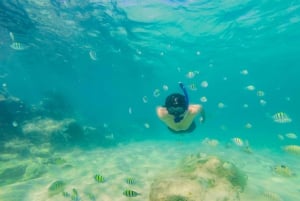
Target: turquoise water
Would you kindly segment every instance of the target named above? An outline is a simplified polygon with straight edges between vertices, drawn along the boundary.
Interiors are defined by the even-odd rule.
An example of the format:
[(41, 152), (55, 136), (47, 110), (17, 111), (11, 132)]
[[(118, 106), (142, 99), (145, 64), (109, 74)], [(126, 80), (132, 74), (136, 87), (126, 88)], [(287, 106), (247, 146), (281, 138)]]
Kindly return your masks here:
[[(249, 181), (248, 187), (249, 195), (259, 194), (254, 189), (250, 179), (263, 182), (257, 186), (267, 186), (268, 177), (274, 173), (269, 167), (283, 164), (291, 168), (295, 174), (290, 178), (275, 175), (280, 181), (269, 189), (282, 195), (285, 200), (294, 200), (300, 189), (299, 180), (299, 153), (286, 153), (282, 148), (287, 145), (300, 145), (298, 136), (300, 128), (299, 58), (300, 46), (300, 5), (298, 1), (259, 1), (255, 0), (241, 1), (211, 1), (175, 0), (153, 1), (49, 0), (38, 1), (34, 0), (14, 1), (5, 0), (0, 2), (0, 117), (1, 188), (13, 191), (20, 185), (30, 186), (16, 198), (0, 190), (0, 200), (38, 200), (69, 199), (61, 197), (39, 198), (37, 192), (47, 193), (48, 186), (55, 178), (56, 163), (48, 162), (54, 153), (78, 168), (81, 176), (74, 176), (69, 168), (58, 171), (61, 179), (68, 174), (67, 188), (77, 183), (69, 177), (81, 180), (86, 171), (91, 171), (97, 165), (86, 162), (84, 167), (76, 166), (81, 163), (73, 159), (74, 155), (90, 159), (96, 152), (115, 153), (110, 161), (114, 171), (122, 171), (113, 165), (124, 150), (123, 146), (136, 151), (148, 146), (157, 147), (159, 153), (152, 157), (155, 168), (168, 167), (172, 163), (159, 147), (162, 142), (173, 151), (174, 142), (181, 141), (178, 160), (186, 154), (193, 154), (191, 147), (199, 148), (205, 138), (215, 139), (219, 142), (220, 152), (228, 152), (228, 160), (236, 160), (237, 166), (248, 173)], [(203, 125), (196, 119), (197, 129), (189, 135), (178, 136), (171, 133), (156, 116), (155, 110), (158, 105), (163, 105), (167, 94), (181, 91), (178, 85), (179, 80), (183, 82), (188, 90), (191, 103), (202, 104), (206, 112), (207, 120)], [(239, 164), (236, 158), (245, 157), (230, 139), (237, 137), (248, 143), (255, 155), (249, 161), (256, 159), (267, 166), (249, 167)], [(114, 196), (114, 188), (108, 183), (111, 193), (97, 195), (99, 200), (125, 199)], [(275, 123), (273, 116), (279, 113), (288, 115), (291, 122)], [(24, 172), (31, 160), (36, 162), (34, 169), (40, 173), (26, 175)], [(193, 151), (219, 155), (217, 151), (208, 149)], [(146, 181), (141, 189), (146, 197), (150, 188)], [(280, 192), (278, 186), (286, 185), (289, 193)], [(147, 152), (141, 151), (141, 158), (147, 159)], [(241, 200), (258, 199), (251, 197), (241, 196)], [(156, 157), (166, 158), (156, 165)], [(153, 177), (141, 176), (148, 182)], [(105, 168), (110, 169), (109, 162), (105, 162)], [(233, 148), (222, 150), (229, 144)], [(269, 196), (268, 200), (277, 200)], [(81, 185), (79, 189), (88, 188)]]

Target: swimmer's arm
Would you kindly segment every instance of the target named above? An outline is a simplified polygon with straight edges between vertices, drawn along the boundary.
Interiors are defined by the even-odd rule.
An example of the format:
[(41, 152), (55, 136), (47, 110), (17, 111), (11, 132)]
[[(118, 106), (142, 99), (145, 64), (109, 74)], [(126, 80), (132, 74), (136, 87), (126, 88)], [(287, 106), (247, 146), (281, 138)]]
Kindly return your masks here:
[(167, 109), (164, 107), (159, 106), (159, 107), (156, 108), (156, 112), (158, 117), (161, 119), (165, 119), (167, 117), (168, 113)]
[(194, 119), (196, 115), (198, 115), (200, 112), (201, 116), (201, 123), (205, 121), (205, 113), (203, 108), (202, 105), (198, 104), (192, 104), (194, 105), (190, 105), (189, 108), (188, 113), (187, 115), (189, 119)]
[(171, 126), (173, 123), (174, 125), (174, 117), (168, 113), (167, 109), (164, 107), (159, 107), (161, 106), (157, 107), (156, 111), (157, 113), (157, 115), (161, 121), (163, 121), (166, 125)]

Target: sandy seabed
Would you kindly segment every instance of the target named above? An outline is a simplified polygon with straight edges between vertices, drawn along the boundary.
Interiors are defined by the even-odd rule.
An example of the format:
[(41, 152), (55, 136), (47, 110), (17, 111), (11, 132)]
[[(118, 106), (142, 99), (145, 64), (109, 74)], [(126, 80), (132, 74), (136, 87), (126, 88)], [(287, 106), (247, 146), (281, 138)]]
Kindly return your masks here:
[[(247, 153), (236, 147), (227, 148), (221, 144), (217, 146), (212, 146), (199, 141), (189, 141), (179, 140), (177, 141), (153, 141), (135, 142), (127, 144), (120, 144), (116, 147), (104, 148), (98, 148), (87, 150), (79, 149), (73, 149), (67, 152), (53, 153), (55, 155), (63, 158), (67, 163), (61, 164), (49, 164), (49, 171), (41, 177), (23, 182), (2, 186), (0, 192), (0, 201), (48, 201), (71, 200), (71, 198), (64, 197), (61, 192), (49, 197), (48, 187), (55, 181), (60, 180), (65, 182), (65, 186), (64, 191), (71, 192), (73, 188), (77, 190), (80, 200), (84, 201), (91, 200), (87, 195), (87, 192), (93, 194), (97, 200), (102, 201), (149, 200), (149, 194), (151, 190), (151, 185), (157, 176), (162, 174), (177, 167), (187, 155), (202, 153), (201, 154), (217, 156), (233, 163), (240, 169), (246, 173), (248, 177), (246, 188), (240, 194), (240, 200), (245, 201), (282, 200), (297, 201), (300, 194), (300, 164), (299, 156), (290, 155), (286, 153), (272, 153), (270, 149), (263, 149), (257, 150), (253, 149), (253, 153)], [(293, 176), (287, 177), (277, 174), (272, 170), (275, 166), (281, 164), (288, 165), (294, 172)], [(124, 189), (131, 189), (141, 194), (130, 198), (123, 195)], [(94, 178), (94, 174), (101, 174), (106, 180), (102, 183), (97, 183)], [(131, 185), (126, 183), (127, 177), (134, 178), (135, 183)]]

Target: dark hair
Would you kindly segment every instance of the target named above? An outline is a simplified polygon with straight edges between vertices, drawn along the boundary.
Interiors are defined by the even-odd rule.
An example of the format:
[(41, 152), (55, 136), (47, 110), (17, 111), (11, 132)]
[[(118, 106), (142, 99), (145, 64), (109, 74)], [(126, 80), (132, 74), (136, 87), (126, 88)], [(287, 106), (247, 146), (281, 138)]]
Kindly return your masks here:
[(170, 94), (166, 99), (165, 102), (165, 106), (166, 108), (173, 107), (181, 107), (185, 109), (187, 109), (187, 105), (186, 101), (185, 96), (181, 95), (183, 94), (176, 93), (172, 93), (174, 94)]

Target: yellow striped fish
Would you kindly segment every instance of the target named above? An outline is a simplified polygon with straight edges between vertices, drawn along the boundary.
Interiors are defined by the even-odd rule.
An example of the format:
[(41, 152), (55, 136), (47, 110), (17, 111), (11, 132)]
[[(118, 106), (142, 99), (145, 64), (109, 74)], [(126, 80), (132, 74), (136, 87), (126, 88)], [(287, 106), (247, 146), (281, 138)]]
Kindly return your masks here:
[(105, 180), (103, 176), (98, 174), (97, 173), (94, 177), (97, 182), (99, 183), (103, 183)]
[(273, 192), (264, 192), (263, 195), (267, 200), (272, 201), (282, 201), (282, 198), (277, 194)]
[(292, 122), (292, 120), (286, 113), (282, 112), (279, 112), (277, 113), (272, 116), (273, 121), (277, 123), (288, 123)]
[(135, 181), (134, 178), (126, 178), (126, 183), (132, 185), (136, 182)]
[(123, 194), (124, 196), (129, 197), (135, 197), (141, 194), (136, 192), (137, 191), (129, 190), (128, 189), (124, 191)]
[(232, 137), (232, 142), (238, 146), (243, 146), (243, 144), (244, 144), (242, 139), (237, 137), (233, 138)]
[(287, 177), (289, 177), (294, 175), (290, 168), (284, 165), (279, 165), (275, 167), (274, 168), (274, 172), (278, 174), (279, 175)]
[(291, 153), (295, 154), (300, 155), (300, 146), (298, 145), (286, 145), (288, 146), (284, 146), (283, 149), (285, 151), (289, 153)]
[(49, 186), (48, 191), (49, 195), (53, 195), (63, 192), (65, 187), (65, 182), (61, 181), (62, 180), (58, 180), (54, 182)]
[(77, 189), (73, 188), (72, 190), (71, 201), (80, 201), (81, 199), (79, 196)]

